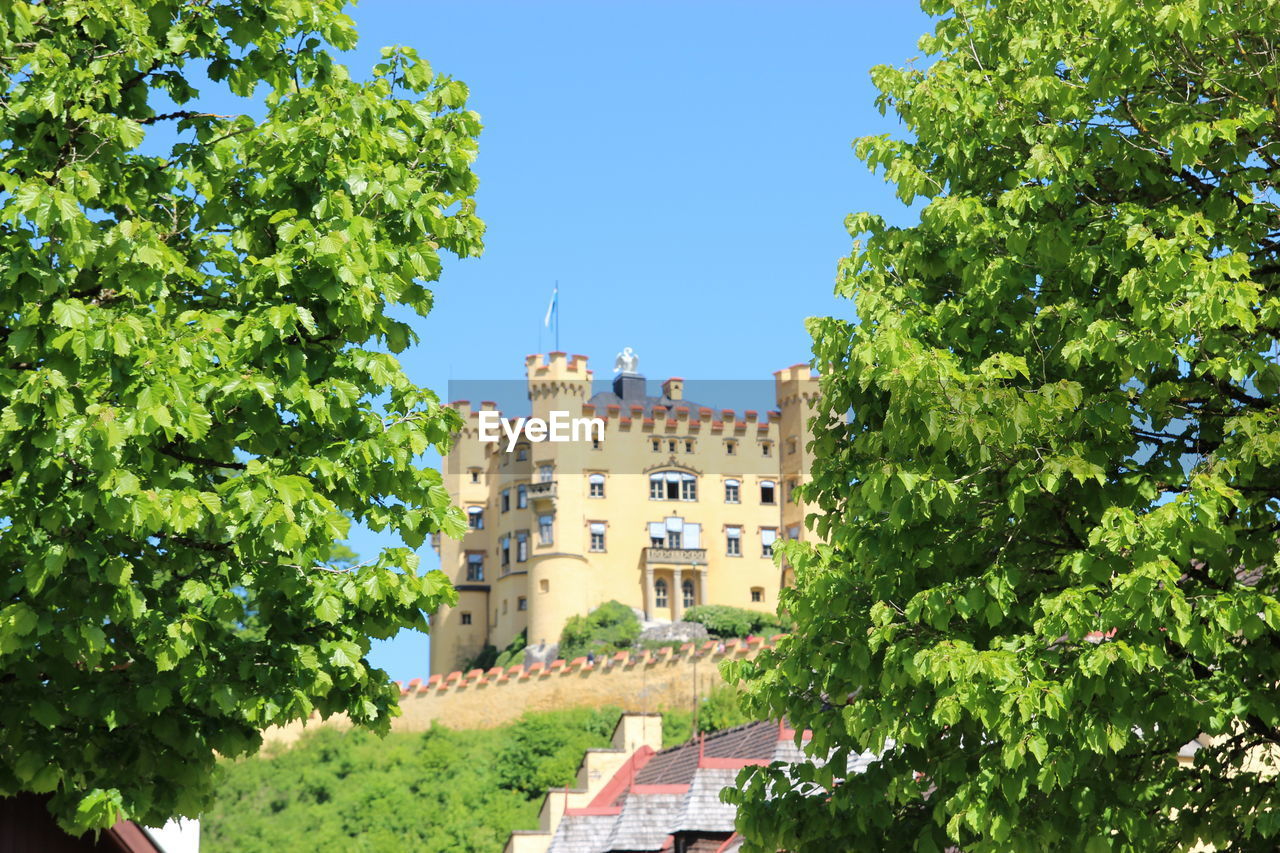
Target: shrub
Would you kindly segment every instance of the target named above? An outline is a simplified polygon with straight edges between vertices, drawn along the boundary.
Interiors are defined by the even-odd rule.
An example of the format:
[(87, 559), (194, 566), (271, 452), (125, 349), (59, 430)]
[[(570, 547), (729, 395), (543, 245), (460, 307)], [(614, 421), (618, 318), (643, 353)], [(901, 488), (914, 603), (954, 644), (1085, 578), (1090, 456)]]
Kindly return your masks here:
[(586, 616), (573, 616), (566, 624), (560, 637), (559, 656), (567, 660), (593, 653), (597, 656), (631, 648), (641, 632), (640, 620), (630, 608), (616, 600), (604, 603)]
[(768, 635), (788, 632), (788, 623), (775, 614), (722, 605), (700, 605), (685, 610), (684, 621), (700, 623), (705, 626), (710, 634), (720, 638), (743, 637), (750, 635)]

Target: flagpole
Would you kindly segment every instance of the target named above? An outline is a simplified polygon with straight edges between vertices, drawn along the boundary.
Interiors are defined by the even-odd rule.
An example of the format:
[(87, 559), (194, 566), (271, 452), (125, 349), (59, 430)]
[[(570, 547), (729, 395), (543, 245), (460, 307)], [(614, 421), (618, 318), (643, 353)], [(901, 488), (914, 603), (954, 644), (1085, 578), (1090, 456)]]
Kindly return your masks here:
[(556, 322), (555, 335), (556, 350), (560, 351), (560, 335), (561, 311), (558, 294), (558, 279), (555, 283), (556, 304), (555, 317)]

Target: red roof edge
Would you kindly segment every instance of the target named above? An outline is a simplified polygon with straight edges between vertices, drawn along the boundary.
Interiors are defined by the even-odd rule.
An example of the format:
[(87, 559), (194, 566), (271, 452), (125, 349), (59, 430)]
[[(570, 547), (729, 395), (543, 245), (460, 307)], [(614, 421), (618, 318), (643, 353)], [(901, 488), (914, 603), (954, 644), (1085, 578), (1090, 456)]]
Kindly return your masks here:
[(629, 788), (636, 775), (649, 761), (657, 753), (649, 745), (642, 745), (623, 764), (588, 805), (589, 808), (610, 806), (617, 798)]

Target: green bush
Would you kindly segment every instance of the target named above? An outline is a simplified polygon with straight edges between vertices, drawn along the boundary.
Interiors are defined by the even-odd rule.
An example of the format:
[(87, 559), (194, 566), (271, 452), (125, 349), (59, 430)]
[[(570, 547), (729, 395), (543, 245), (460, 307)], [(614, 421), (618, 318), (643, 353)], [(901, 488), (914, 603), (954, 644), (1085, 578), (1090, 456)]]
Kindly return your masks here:
[(722, 605), (701, 605), (687, 609), (683, 617), (684, 621), (696, 622), (705, 626), (711, 635), (720, 638), (738, 638), (750, 635), (771, 635), (779, 633), (786, 633), (789, 629), (788, 623), (775, 614)]
[(527, 630), (521, 632), (506, 648), (500, 651), (494, 645), (486, 645), (479, 654), (465, 665), (462, 669), (463, 673), (476, 668), (487, 670), (496, 666), (505, 668), (523, 660), (523, 652), (527, 644)]
[(740, 706), (740, 691), (735, 687), (728, 685), (721, 685), (707, 695), (702, 697), (698, 705), (697, 732), (708, 733), (742, 725), (752, 721), (750, 716)]
[(640, 634), (641, 628), (639, 619), (629, 607), (615, 600), (604, 603), (586, 616), (575, 616), (570, 618), (562, 631), (559, 644), (559, 656), (567, 660), (593, 653), (599, 656), (631, 648)]
[(523, 661), (523, 653), (527, 645), (527, 628), (519, 634), (496, 659), (494, 666), (506, 668)]
[(590, 747), (606, 745), (621, 713), (616, 707), (588, 710), (586, 719), (576, 720), (577, 725), (566, 725), (562, 714), (556, 712), (527, 714), (508, 731), (504, 745), (496, 757), (495, 770), (498, 785), (503, 789), (518, 792), (529, 799), (541, 798), (548, 789), (573, 783), (585, 750)]

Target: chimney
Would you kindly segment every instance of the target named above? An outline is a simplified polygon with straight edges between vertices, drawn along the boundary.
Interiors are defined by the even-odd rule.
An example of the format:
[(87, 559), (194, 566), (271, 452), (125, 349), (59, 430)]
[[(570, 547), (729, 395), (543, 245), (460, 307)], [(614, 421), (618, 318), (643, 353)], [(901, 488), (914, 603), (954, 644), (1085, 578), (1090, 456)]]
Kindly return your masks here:
[(672, 377), (665, 381), (662, 386), (663, 395), (667, 398), (673, 401), (679, 401), (683, 399), (683, 379), (678, 377)]

